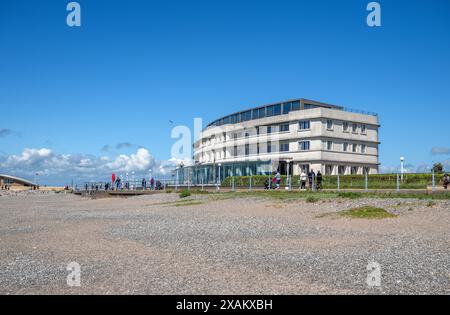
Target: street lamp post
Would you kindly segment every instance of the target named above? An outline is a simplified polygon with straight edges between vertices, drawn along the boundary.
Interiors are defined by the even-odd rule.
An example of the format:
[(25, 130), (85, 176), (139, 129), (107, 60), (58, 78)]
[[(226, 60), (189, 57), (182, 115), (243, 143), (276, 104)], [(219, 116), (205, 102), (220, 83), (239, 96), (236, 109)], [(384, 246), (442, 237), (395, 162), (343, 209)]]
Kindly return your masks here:
[(403, 182), (404, 172), (404, 164), (405, 158), (403, 157), (400, 158), (401, 164), (401, 182)]
[(218, 165), (219, 169), (218, 170), (218, 184), (217, 182), (218, 188), (221, 184), (221, 168), (222, 164), (220, 162)]

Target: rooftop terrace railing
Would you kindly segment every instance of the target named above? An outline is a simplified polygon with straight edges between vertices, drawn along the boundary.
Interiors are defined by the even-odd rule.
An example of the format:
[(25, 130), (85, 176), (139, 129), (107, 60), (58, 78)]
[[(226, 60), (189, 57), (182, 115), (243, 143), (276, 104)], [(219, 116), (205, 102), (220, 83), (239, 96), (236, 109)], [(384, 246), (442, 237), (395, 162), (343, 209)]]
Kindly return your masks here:
[(373, 112), (360, 110), (348, 108), (343, 108), (343, 111), (348, 112), (360, 114), (373, 116), (378, 117), (378, 114)]

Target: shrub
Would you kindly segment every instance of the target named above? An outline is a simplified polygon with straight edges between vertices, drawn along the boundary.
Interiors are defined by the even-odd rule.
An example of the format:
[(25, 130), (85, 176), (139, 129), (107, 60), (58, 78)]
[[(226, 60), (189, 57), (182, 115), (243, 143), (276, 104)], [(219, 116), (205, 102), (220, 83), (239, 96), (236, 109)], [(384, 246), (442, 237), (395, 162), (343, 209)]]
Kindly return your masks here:
[(338, 197), (342, 198), (353, 199), (357, 199), (362, 197), (363, 196), (359, 193), (351, 192), (342, 192), (338, 194)]
[(179, 195), (181, 199), (182, 198), (186, 198), (190, 196), (191, 196), (191, 192), (188, 190), (185, 190), (181, 191)]
[(319, 199), (313, 196), (309, 196), (306, 198), (306, 202), (309, 203), (315, 203), (319, 201)]

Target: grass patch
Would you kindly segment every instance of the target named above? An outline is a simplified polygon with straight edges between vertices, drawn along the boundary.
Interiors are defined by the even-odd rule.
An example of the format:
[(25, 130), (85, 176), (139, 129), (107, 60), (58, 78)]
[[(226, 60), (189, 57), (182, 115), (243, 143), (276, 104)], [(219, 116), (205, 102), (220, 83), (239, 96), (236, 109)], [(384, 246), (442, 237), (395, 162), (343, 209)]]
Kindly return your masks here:
[(313, 196), (309, 196), (306, 198), (306, 202), (309, 203), (316, 203), (320, 200), (319, 199)]
[(374, 219), (393, 218), (398, 217), (388, 212), (384, 209), (371, 206), (363, 206), (361, 207), (355, 208), (344, 211), (339, 214), (340, 216), (352, 218), (363, 219)]
[(338, 193), (338, 195), (339, 198), (354, 199), (358, 199), (363, 197), (363, 194), (354, 192), (342, 192)]
[(179, 197), (182, 198), (186, 198), (191, 196), (191, 192), (188, 190), (184, 190), (180, 192)]
[(183, 207), (199, 205), (203, 204), (203, 202), (202, 201), (194, 200), (188, 200), (185, 202), (178, 202), (174, 204), (172, 204), (176, 207)]
[(170, 194), (174, 191), (170, 189), (166, 189), (165, 192), (168, 194)]

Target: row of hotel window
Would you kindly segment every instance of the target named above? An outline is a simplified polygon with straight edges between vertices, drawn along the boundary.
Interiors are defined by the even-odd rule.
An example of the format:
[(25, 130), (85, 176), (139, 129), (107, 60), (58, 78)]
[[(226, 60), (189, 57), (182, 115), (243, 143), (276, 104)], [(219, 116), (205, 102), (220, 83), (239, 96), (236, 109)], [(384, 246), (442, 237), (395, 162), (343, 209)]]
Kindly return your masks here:
[[(343, 132), (349, 132), (351, 125), (351, 130), (354, 134), (358, 132), (358, 123), (351, 123), (344, 121), (343, 124)], [(299, 130), (303, 131), (311, 129), (311, 120), (303, 120), (299, 122)], [(280, 125), (279, 126), (279, 133), (285, 132), (289, 132), (290, 128), (290, 123), (285, 123)], [(333, 120), (327, 120), (326, 124), (327, 130), (333, 130), (334, 122)], [(274, 131), (274, 126), (267, 126), (267, 134), (272, 134)], [(360, 125), (362, 135), (366, 134), (367, 129), (366, 125)], [(260, 136), (260, 127), (256, 127), (256, 134)], [(234, 140), (238, 139), (238, 134), (234, 132), (233, 136)], [(226, 133), (223, 133), (223, 141), (226, 141)], [(246, 132), (245, 135), (246, 138), (250, 137), (250, 133)], [(207, 139), (203, 139), (203, 144), (207, 144)], [(215, 139), (215, 136), (212, 136), (210, 140)]]
[[(348, 152), (366, 154), (366, 145), (364, 144), (359, 145), (355, 144), (344, 143), (342, 148), (344, 152)], [(309, 151), (311, 146), (310, 141), (299, 141), (299, 151)], [(290, 142), (280, 142), (280, 148), (279, 152), (290, 152)], [(271, 142), (267, 142), (267, 153), (274, 153), (274, 147)], [(326, 148), (329, 152), (333, 150), (333, 141), (326, 141)], [(248, 156), (250, 155), (250, 145), (246, 143), (245, 148), (245, 155)], [(233, 157), (238, 157), (238, 146), (234, 146), (233, 151)], [(226, 158), (227, 154), (226, 148), (223, 148), (223, 157)], [(256, 154), (260, 154), (260, 146), (261, 145), (257, 144), (257, 150)], [(359, 151), (357, 150), (359, 146)]]
[[(272, 105), (250, 110), (236, 114), (231, 115), (218, 120), (209, 125), (212, 126), (220, 126), (228, 124), (232, 124), (269, 117), (288, 114), (292, 111), (297, 111), (301, 110), (301, 105), (300, 101), (294, 101), (281, 104)], [(322, 106), (310, 104), (304, 104), (304, 110), (322, 107), (329, 108), (326, 106)]]

